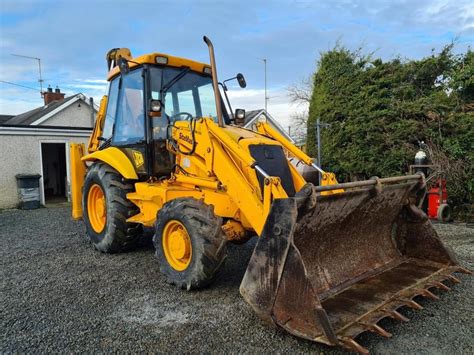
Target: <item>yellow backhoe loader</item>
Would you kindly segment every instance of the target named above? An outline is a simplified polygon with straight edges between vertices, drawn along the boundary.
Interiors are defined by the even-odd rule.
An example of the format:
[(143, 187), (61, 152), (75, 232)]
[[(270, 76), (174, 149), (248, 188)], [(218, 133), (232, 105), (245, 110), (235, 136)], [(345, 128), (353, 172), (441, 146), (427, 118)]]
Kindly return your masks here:
[[(239, 290), (259, 317), (297, 336), (330, 345), (338, 345), (364, 354), (368, 351), (353, 339), (360, 333), (370, 331), (386, 337), (391, 335), (377, 324), (384, 317), (408, 320), (396, 310), (402, 306), (421, 308), (412, 298), (419, 295), (434, 298), (431, 288), (448, 289), (443, 280), (459, 281), (452, 273), (470, 271), (463, 269), (442, 243), (425, 215), (419, 208), (425, 193), (424, 175), (377, 178), (358, 182), (338, 183), (333, 174), (324, 171), (267, 122), (258, 122), (253, 132), (234, 123), (244, 120), (245, 111), (238, 109), (232, 112), (224, 83), (218, 82), (212, 42), (204, 36), (210, 55), (210, 65), (159, 53), (133, 57), (127, 48), (112, 49), (107, 55), (109, 90), (101, 102), (95, 126), (87, 147), (81, 144), (71, 144), (73, 218), (84, 220), (88, 237), (95, 248), (104, 253), (124, 252), (135, 246), (144, 226), (156, 229), (153, 240), (160, 269), (170, 283), (188, 290), (208, 286), (225, 260), (227, 242), (242, 243), (256, 235), (258, 239)], [(322, 177), (318, 187), (308, 183), (289, 161), (289, 157), (318, 170)], [(240, 73), (235, 79), (245, 88), (245, 80)]]

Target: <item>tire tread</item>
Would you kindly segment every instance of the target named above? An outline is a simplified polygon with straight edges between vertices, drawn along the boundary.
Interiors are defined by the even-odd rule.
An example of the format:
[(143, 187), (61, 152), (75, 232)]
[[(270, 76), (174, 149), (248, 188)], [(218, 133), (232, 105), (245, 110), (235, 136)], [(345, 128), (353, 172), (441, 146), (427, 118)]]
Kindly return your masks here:
[[(86, 225), (89, 238), (96, 249), (105, 253), (116, 253), (128, 251), (134, 248), (137, 244), (142, 232), (142, 226), (134, 223), (127, 223), (126, 220), (139, 212), (138, 207), (126, 199), (126, 194), (134, 190), (132, 182), (126, 181), (116, 170), (102, 162), (97, 162), (92, 165), (87, 174), (84, 186), (98, 182), (106, 192), (107, 210), (107, 218), (105, 234), (101, 240), (95, 243), (90, 234), (96, 234), (86, 220)], [(83, 195), (83, 211), (86, 211), (87, 193), (84, 188)]]
[[(160, 265), (160, 271), (166, 276), (168, 283), (190, 290), (205, 287), (213, 281), (217, 272), (222, 265), (226, 257), (226, 239), (221, 231), (222, 219), (214, 214), (212, 206), (206, 205), (203, 201), (191, 198), (180, 198), (167, 203), (158, 211), (155, 226), (155, 233), (153, 240)], [(195, 260), (188, 268), (182, 272), (178, 272), (171, 267), (166, 260), (162, 249), (161, 236), (162, 231), (167, 222), (172, 219), (179, 220), (185, 224), (193, 244), (193, 257), (199, 256), (199, 260)]]

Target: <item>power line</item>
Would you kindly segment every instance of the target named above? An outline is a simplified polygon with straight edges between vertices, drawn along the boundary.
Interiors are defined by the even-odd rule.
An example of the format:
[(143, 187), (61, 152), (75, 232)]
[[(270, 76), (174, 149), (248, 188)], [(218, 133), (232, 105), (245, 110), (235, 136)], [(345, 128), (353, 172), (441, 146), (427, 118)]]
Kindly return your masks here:
[(36, 91), (38, 91), (38, 88), (34, 88), (18, 84), (2, 80), (0, 80), (0, 82), (7, 84), (8, 84), (21, 87), (23, 88), (30, 89)]

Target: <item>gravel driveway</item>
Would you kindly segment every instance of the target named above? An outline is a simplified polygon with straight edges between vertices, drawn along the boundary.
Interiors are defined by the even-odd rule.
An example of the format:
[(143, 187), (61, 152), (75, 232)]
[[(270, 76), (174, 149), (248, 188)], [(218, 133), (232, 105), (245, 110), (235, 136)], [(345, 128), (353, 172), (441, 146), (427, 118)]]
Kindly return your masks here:
[[(116, 255), (107, 255), (94, 251), (85, 239), (85, 230), (81, 222), (71, 222), (69, 208), (62, 207), (27, 211), (10, 210), (0, 211), (1, 265), (1, 286), (0, 305), (1, 331), (0, 352), (30, 353), (69, 352), (252, 352), (284, 352), (345, 353), (340, 350), (296, 338), (286, 333), (263, 325), (239, 295), (239, 284), (254, 245), (251, 241), (243, 246), (230, 246), (227, 262), (214, 284), (208, 289), (192, 292), (181, 291), (167, 284), (159, 272), (153, 248), (145, 246), (134, 252)], [(390, 340), (366, 332), (358, 340), (373, 353), (462, 354), (474, 353), (474, 326), (473, 277), (461, 275), (462, 284), (454, 286), (451, 292), (438, 291), (441, 301), (419, 300), (426, 309), (416, 312), (405, 308), (400, 311), (412, 320), (403, 324), (386, 318), (381, 324), (394, 335)], [(464, 266), (474, 270), (474, 229), (458, 225), (436, 225), (437, 230), (444, 241), (453, 248)]]

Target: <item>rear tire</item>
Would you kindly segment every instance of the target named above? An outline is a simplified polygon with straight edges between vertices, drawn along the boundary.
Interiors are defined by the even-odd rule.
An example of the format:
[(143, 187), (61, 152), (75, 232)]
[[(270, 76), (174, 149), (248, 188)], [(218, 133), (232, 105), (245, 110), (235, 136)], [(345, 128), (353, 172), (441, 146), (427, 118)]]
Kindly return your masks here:
[(122, 178), (120, 174), (113, 168), (101, 162), (95, 162), (88, 171), (85, 180), (83, 189), (82, 204), (85, 223), (88, 237), (95, 248), (100, 251), (106, 253), (115, 253), (127, 251), (133, 249), (137, 244), (142, 232), (142, 226), (138, 224), (125, 222), (126, 220), (139, 212), (139, 208), (126, 198), (126, 194), (134, 191), (133, 185)]
[[(223, 219), (214, 215), (212, 207), (199, 200), (191, 198), (179, 198), (166, 203), (158, 212), (153, 240), (156, 251), (156, 256), (159, 262), (160, 270), (167, 278), (168, 282), (184, 289), (190, 290), (204, 287), (211, 283), (226, 257), (226, 239), (221, 229)], [(181, 253), (182, 259), (177, 260), (170, 256), (169, 243), (169, 231), (170, 225), (181, 229), (179, 233), (184, 236), (184, 240), (190, 244), (185, 247), (189, 251)]]

